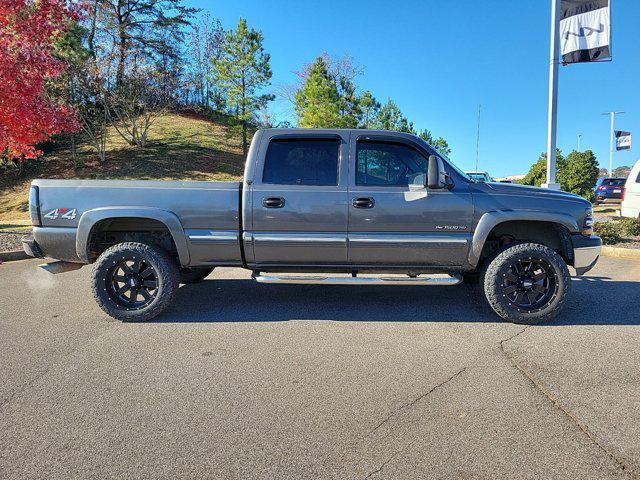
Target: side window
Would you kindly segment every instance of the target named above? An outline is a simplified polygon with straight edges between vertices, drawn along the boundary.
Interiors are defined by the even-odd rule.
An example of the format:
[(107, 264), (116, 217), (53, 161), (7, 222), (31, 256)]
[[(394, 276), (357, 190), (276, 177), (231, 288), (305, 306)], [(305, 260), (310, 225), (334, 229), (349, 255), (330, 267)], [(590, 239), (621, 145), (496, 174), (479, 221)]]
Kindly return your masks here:
[(268, 184), (293, 185), (334, 186), (338, 185), (338, 172), (340, 143), (338, 139), (276, 139), (271, 141), (268, 147), (265, 160), (262, 182)]
[(356, 185), (383, 186), (393, 186), (424, 185), (427, 170), (428, 160), (418, 151), (408, 146), (390, 142), (368, 141), (358, 141), (356, 148), (357, 165), (356, 172)]
[(640, 183), (640, 172), (639, 172), (636, 178), (636, 183)]

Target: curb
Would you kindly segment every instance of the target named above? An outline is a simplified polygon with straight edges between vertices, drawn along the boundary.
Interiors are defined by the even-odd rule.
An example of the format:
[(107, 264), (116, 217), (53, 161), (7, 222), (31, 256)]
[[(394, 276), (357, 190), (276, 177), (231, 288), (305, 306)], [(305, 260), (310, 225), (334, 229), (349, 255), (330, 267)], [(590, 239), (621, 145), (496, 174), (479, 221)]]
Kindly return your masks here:
[(618, 247), (606, 246), (603, 245), (601, 248), (601, 255), (611, 257), (620, 258), (635, 259), (640, 260), (640, 249), (622, 248)]
[(7, 262), (19, 260), (23, 260), (27, 259), (34, 258), (30, 256), (22, 250), (17, 250), (19, 251), (0, 252), (0, 262)]

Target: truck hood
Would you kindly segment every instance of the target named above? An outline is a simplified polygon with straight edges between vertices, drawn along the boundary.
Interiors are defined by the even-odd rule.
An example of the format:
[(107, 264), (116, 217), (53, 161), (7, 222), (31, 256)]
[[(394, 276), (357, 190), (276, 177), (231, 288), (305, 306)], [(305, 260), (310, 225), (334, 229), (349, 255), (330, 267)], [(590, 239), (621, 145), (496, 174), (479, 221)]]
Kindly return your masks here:
[(477, 183), (474, 186), (488, 194), (494, 193), (518, 195), (533, 196), (544, 198), (554, 198), (566, 200), (571, 200), (582, 203), (588, 206), (592, 205), (588, 201), (578, 195), (558, 190), (554, 190), (526, 185), (492, 182), (490, 183)]

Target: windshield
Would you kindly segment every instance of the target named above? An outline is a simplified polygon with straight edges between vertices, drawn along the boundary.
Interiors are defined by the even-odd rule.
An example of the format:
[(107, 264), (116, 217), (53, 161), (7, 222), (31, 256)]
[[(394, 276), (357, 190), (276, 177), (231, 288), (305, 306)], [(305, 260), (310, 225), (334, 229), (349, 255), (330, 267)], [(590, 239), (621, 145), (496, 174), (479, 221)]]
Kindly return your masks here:
[(440, 154), (439, 154), (442, 158), (446, 160), (447, 164), (453, 168), (459, 175), (468, 180), (473, 181), (474, 181), (470, 176), (455, 165), (447, 156)]
[(470, 181), (475, 181), (469, 177), (469, 175), (459, 168), (452, 162), (450, 158), (438, 151), (432, 146), (420, 137), (420, 139), (423, 143), (428, 146), (430, 151), (434, 154), (438, 155), (444, 160), (445, 160), (448, 165), (461, 176), (466, 179)]
[(486, 177), (484, 174), (480, 173), (469, 173), (467, 174), (470, 179), (476, 182), (486, 182)]

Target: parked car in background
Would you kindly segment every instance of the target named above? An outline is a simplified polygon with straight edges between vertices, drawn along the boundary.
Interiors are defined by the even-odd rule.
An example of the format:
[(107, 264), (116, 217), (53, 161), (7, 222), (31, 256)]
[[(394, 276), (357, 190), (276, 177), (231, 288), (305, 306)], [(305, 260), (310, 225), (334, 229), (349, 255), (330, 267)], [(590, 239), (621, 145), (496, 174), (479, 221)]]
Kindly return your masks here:
[(596, 196), (596, 203), (617, 202), (622, 201), (624, 193), (626, 178), (608, 177), (600, 177), (598, 180), (594, 189)]
[(627, 217), (636, 218), (640, 218), (640, 160), (638, 160), (633, 167), (626, 181), (622, 204), (621, 205), (621, 215)]
[(487, 173), (489, 172), (481, 171), (467, 171), (466, 174), (471, 180), (478, 182), (482, 182), (486, 183), (490, 182), (494, 182), (494, 179)]

